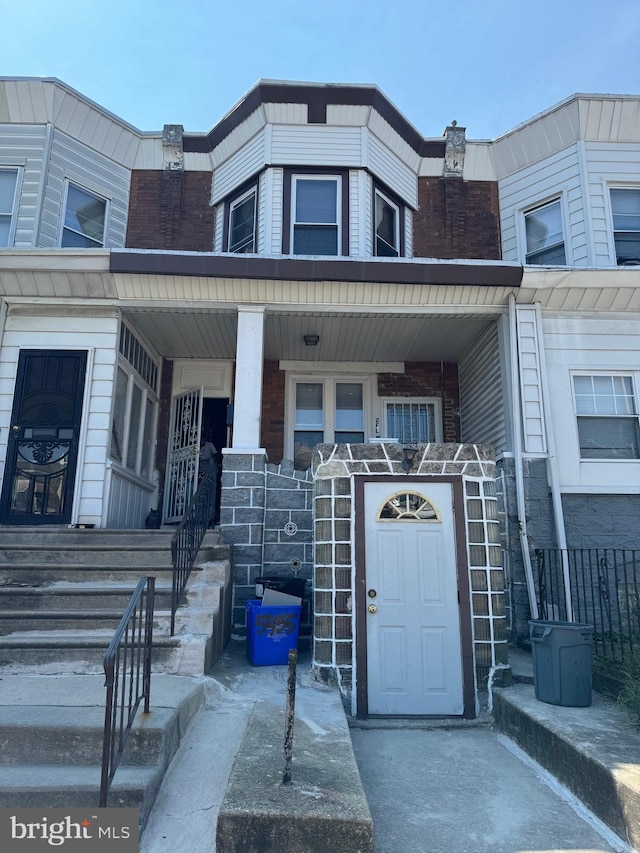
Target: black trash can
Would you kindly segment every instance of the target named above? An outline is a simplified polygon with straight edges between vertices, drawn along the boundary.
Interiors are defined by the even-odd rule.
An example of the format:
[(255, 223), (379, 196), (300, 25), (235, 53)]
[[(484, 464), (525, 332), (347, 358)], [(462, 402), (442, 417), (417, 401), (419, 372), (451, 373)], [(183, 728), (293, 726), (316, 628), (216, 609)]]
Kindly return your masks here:
[(592, 661), (593, 627), (587, 624), (544, 620), (531, 620), (529, 624), (533, 660), (535, 697), (540, 701), (550, 704), (572, 707), (585, 707), (592, 704)]

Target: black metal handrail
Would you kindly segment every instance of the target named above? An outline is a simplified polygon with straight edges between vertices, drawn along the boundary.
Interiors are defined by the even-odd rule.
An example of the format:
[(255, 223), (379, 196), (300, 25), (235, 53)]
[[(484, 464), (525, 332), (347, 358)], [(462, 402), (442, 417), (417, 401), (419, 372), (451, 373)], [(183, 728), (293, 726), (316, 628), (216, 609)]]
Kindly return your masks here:
[(171, 541), (173, 571), (172, 590), (171, 635), (175, 633), (175, 616), (205, 534), (213, 522), (215, 514), (218, 479), (218, 466), (214, 465), (204, 475)]
[[(541, 618), (557, 621), (575, 621), (592, 625), (594, 632), (594, 655), (622, 660), (640, 652), (640, 550), (622, 549), (586, 549), (536, 549), (537, 566), (536, 585)], [(567, 614), (565, 579), (568, 573), (572, 614)]]
[(139, 704), (144, 700), (144, 714), (149, 713), (155, 577), (140, 578), (103, 660), (105, 674), (106, 698), (101, 781), (99, 807), (106, 807), (109, 790), (127, 742)]

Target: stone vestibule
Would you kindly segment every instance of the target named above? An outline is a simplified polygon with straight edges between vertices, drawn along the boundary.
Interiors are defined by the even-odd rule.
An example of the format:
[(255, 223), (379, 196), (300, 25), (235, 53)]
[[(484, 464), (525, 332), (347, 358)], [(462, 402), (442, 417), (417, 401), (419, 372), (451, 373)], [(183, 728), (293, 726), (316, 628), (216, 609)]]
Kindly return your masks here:
[(409, 468), (400, 443), (372, 442), (368, 444), (321, 445), (315, 448), (311, 472), (294, 472), (292, 464), (268, 465), (263, 454), (226, 454), (223, 478), (221, 522), (226, 539), (234, 544), (235, 595), (234, 622), (236, 631), (244, 629), (245, 600), (253, 597), (255, 578), (260, 574), (282, 574), (306, 578), (311, 589), (303, 616), (312, 635), (314, 668), (321, 679), (336, 679), (354, 711), (362, 710), (362, 698), (357, 695), (358, 685), (365, 680), (362, 644), (358, 642), (358, 601), (357, 578), (362, 558), (362, 533), (359, 527), (358, 484), (369, 479), (387, 478), (426, 488), (430, 480), (451, 481), (458, 498), (456, 525), (457, 566), (464, 668), (465, 714), (472, 717), (477, 707), (477, 694), (495, 672), (507, 664), (507, 630), (505, 614), (503, 559), (500, 541), (498, 497), (496, 493), (495, 464), (491, 447), (460, 444), (419, 444)]

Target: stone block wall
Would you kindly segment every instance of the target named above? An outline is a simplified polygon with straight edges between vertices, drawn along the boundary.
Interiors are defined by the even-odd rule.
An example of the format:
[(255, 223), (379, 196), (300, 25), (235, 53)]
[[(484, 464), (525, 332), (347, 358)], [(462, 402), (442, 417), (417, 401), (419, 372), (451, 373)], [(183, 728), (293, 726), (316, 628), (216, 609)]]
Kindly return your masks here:
[(302, 616), (301, 638), (309, 638), (311, 631), (311, 588), (313, 552), (313, 510), (312, 506), (313, 488), (310, 472), (294, 471), (292, 462), (284, 462), (279, 465), (268, 465), (264, 454), (224, 453), (223, 458), (220, 522), (224, 541), (232, 545), (232, 559), (234, 576), (233, 629), (236, 635), (246, 634), (246, 601), (255, 597), (255, 581), (259, 576), (298, 577), (308, 581)]
[(562, 499), (568, 548), (595, 548), (640, 549), (640, 495), (570, 495), (565, 494)]

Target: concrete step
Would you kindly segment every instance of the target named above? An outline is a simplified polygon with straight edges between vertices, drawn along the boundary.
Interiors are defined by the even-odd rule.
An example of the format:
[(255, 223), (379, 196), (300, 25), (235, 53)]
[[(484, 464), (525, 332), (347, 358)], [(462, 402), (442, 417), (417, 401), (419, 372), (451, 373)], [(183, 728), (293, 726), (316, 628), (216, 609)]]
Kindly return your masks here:
[(135, 585), (141, 576), (154, 576), (170, 584), (174, 572), (169, 560), (152, 567), (128, 566), (114, 566), (105, 562), (101, 559), (96, 559), (91, 564), (74, 566), (35, 563), (0, 567), (0, 587), (11, 586), (32, 586), (49, 585), (62, 581), (74, 583), (80, 582), (99, 583), (97, 582), (129, 584)]
[(497, 728), (506, 734), (537, 762), (559, 780), (599, 818), (619, 836), (626, 839), (634, 850), (640, 849), (640, 734), (627, 713), (614, 702), (594, 694), (591, 706), (574, 708), (549, 704), (535, 699), (535, 686), (517, 682), (511, 687), (493, 690), (493, 714)]
[[(61, 609), (119, 609), (123, 613), (136, 587), (132, 584), (125, 585), (83, 582), (69, 582), (61, 581), (49, 586), (36, 586), (8, 585), (0, 588), (0, 611), (43, 611)], [(169, 609), (171, 602), (171, 585), (155, 582), (155, 604), (157, 609)]]
[(119, 544), (142, 545), (156, 546), (161, 543), (165, 543), (167, 548), (176, 529), (150, 530), (78, 529), (63, 527), (54, 527), (32, 526), (28, 527), (14, 526), (0, 526), (1, 547), (39, 547), (43, 545), (65, 548), (71, 545), (92, 547), (105, 545), (109, 547)]
[[(80, 765), (100, 765), (102, 759), (104, 724), (104, 707), (79, 708), (69, 707), (56, 708), (54, 713), (49, 706), (2, 706), (0, 710), (0, 765), (34, 764), (43, 765), (75, 764)], [(168, 764), (176, 749), (180, 739), (178, 711), (170, 708), (155, 708), (147, 715), (138, 710), (126, 747), (127, 765)], [(102, 701), (106, 701), (106, 691)]]
[[(40, 673), (44, 674), (61, 673), (94, 673), (103, 672), (103, 659), (115, 629), (97, 628), (89, 632), (83, 631), (52, 632), (38, 631), (0, 636), (0, 673)], [(179, 637), (155, 636), (153, 643), (152, 668), (159, 672), (174, 671), (175, 659), (181, 643)]]
[[(98, 807), (101, 773), (102, 735), (106, 694), (103, 675), (7, 675), (3, 674), (0, 695), (0, 807)], [(140, 809), (141, 826), (145, 824), (165, 772), (189, 726), (205, 699), (205, 690), (201, 679), (152, 674), (151, 683), (151, 714), (145, 715), (139, 710), (120, 764), (117, 768), (108, 799), (108, 806)]]
[[(0, 765), (0, 807), (16, 808), (27, 807), (47, 808), (62, 807), (66, 808), (97, 807), (99, 803), (101, 772), (100, 766), (53, 765)], [(164, 773), (160, 766), (131, 766), (122, 763), (117, 769), (107, 801), (108, 807), (125, 807), (138, 809), (140, 813), (140, 827), (144, 827), (161, 784)]]

